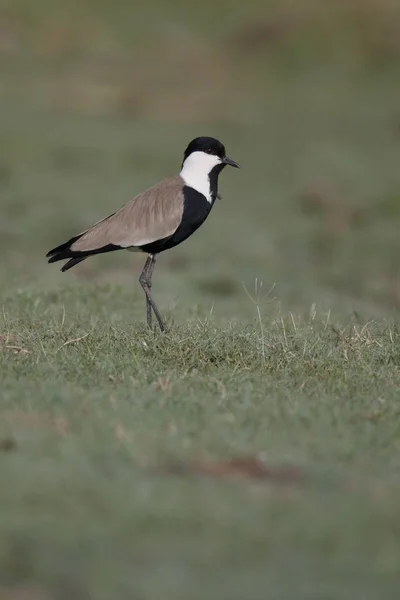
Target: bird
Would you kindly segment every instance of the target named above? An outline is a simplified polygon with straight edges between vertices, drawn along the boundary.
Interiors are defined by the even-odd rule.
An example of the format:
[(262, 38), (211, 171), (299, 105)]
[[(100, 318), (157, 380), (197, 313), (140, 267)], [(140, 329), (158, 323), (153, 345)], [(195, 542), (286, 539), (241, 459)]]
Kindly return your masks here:
[(49, 263), (64, 260), (68, 260), (60, 270), (64, 272), (91, 256), (123, 249), (148, 253), (147, 259), (138, 280), (146, 296), (146, 307), (147, 325), (152, 329), (152, 310), (161, 332), (165, 332), (165, 323), (151, 293), (153, 272), (158, 254), (179, 245), (193, 234), (203, 223), (208, 216), (218, 196), (218, 178), (222, 170), (227, 166), (239, 168), (239, 164), (227, 156), (224, 145), (217, 138), (201, 136), (192, 140), (186, 148), (179, 173), (160, 182), (135, 196), (117, 211), (102, 219), (89, 228), (49, 251), (46, 256)]

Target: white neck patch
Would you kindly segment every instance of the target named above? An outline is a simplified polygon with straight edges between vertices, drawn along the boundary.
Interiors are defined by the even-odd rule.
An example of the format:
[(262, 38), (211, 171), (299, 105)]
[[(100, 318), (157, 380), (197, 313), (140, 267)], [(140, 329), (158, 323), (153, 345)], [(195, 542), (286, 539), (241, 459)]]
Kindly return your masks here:
[(180, 174), (186, 185), (193, 188), (203, 195), (204, 195), (208, 202), (212, 202), (210, 191), (210, 183), (209, 174), (214, 167), (222, 162), (218, 156), (205, 153), (201, 151), (195, 151), (187, 157), (183, 164)]

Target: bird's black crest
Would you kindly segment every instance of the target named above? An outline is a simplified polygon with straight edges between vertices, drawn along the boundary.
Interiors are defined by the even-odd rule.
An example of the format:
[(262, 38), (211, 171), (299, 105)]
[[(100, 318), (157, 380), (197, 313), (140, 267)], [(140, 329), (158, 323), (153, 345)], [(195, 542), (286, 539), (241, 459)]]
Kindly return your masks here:
[(225, 148), (223, 144), (218, 140), (212, 137), (198, 137), (191, 141), (185, 151), (184, 156), (184, 160), (191, 154), (196, 151), (200, 151), (215, 155), (221, 158), (221, 159), (225, 157)]

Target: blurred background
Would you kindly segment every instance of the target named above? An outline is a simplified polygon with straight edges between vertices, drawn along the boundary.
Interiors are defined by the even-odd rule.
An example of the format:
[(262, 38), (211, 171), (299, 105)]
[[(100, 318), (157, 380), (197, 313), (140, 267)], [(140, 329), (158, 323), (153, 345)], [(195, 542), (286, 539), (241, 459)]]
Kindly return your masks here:
[(92, 258), (65, 275), (45, 262), (45, 252), (114, 210), (145, 187), (178, 171), (186, 144), (200, 134), (221, 138), (230, 156), (242, 164), (241, 171), (225, 170), (220, 179), (222, 199), (203, 228), (187, 243), (161, 257), (155, 277), (158, 300), (193, 312), (213, 309), (222, 318), (247, 318), (254, 310), (241, 284), (252, 290), (257, 277), (289, 310), (309, 310), (310, 304), (348, 314), (355, 310), (368, 317), (392, 314), (400, 305), (400, 3), (396, 0), (225, 0), (190, 3), (179, 0), (130, 1), (126, 0), (3, 0), (0, 9), (0, 251), (0, 282), (5, 293), (29, 286), (52, 289), (80, 284), (130, 285), (142, 303), (141, 290), (132, 284), (143, 266), (144, 257), (124, 253)]

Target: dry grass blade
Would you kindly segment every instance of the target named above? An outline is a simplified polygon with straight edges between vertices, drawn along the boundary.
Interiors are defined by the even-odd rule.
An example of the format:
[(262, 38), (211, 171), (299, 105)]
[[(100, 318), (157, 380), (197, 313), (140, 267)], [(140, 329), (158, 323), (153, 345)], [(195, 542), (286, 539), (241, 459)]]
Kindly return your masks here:
[(28, 354), (29, 352), (28, 350), (22, 347), (13, 345), (7, 345), (3, 346), (5, 349), (14, 350), (16, 354), (17, 353), (21, 353)]
[(88, 337), (90, 334), (90, 332), (89, 332), (84, 335), (80, 337), (69, 340), (68, 340), (61, 345), (56, 351), (57, 354), (60, 350), (68, 345), (75, 343), (77, 343)]
[(247, 296), (250, 300), (256, 307), (258, 322), (259, 322), (260, 332), (261, 347), (262, 359), (263, 365), (266, 359), (265, 348), (265, 339), (264, 328), (261, 313), (260, 306), (263, 301), (268, 297), (275, 287), (275, 283), (273, 283), (269, 290), (263, 294), (262, 291), (263, 282), (258, 280), (256, 277), (255, 282), (255, 287), (254, 296), (248, 291), (244, 282), (242, 284), (244, 290)]

